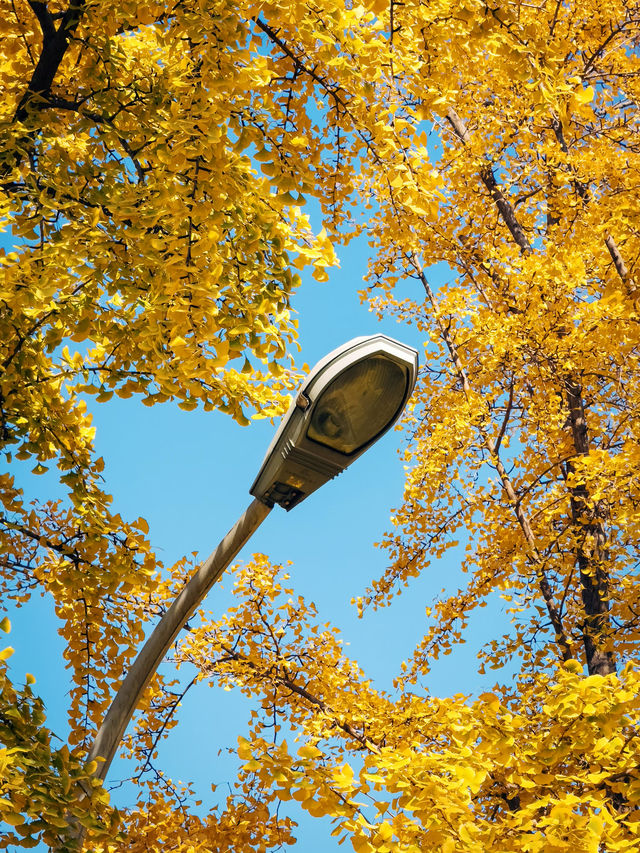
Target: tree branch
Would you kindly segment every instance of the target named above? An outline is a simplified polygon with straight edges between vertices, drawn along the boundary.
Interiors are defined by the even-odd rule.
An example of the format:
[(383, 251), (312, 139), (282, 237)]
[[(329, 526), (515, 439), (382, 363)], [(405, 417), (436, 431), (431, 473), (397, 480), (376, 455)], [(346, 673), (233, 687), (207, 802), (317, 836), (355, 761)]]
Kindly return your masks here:
[(605, 238), (605, 244), (613, 261), (616, 270), (622, 282), (625, 284), (629, 284), (629, 271), (613, 237), (609, 233)]
[(45, 2), (38, 2), (38, 0), (28, 0), (30, 7), (38, 19), (41, 28), (43, 39), (43, 49), (45, 44), (55, 38), (56, 33), (54, 20), (49, 11)]
[[(606, 557), (605, 549), (606, 537), (602, 517), (602, 500), (592, 507), (587, 487), (583, 482), (569, 486), (571, 497), (571, 514), (574, 527), (582, 532), (582, 540), (576, 543), (576, 559), (580, 574), (581, 592), (585, 613), (585, 618), (582, 633), (589, 674), (607, 675), (616, 671), (615, 660), (611, 651), (603, 651), (601, 645), (610, 627), (609, 612), (609, 584), (607, 574), (603, 567), (603, 561)], [(564, 382), (574, 447), (579, 456), (588, 456), (590, 444), (581, 386), (571, 376)], [(570, 460), (567, 466), (568, 474), (575, 470)]]
[[(85, 0), (73, 0), (64, 14), (57, 29), (53, 32), (53, 22), (45, 8), (33, 8), (40, 22), (44, 21), (43, 34), (43, 49), (25, 93), (19, 103), (13, 118), (14, 122), (24, 122), (28, 115), (29, 109), (36, 104), (38, 100), (48, 93), (73, 35), (80, 21), (85, 8)], [(31, 3), (31, 7), (43, 7), (45, 4)]]
[[(524, 231), (517, 218), (513, 207), (503, 194), (496, 179), (490, 164), (486, 164), (480, 171), (481, 180), (489, 192), (514, 240), (524, 254), (531, 252), (532, 248)], [(446, 118), (460, 141), (466, 146), (470, 141), (470, 134), (465, 123), (454, 108), (450, 108), (447, 113)]]
[[(531, 524), (500, 457), (496, 444), (483, 426), (479, 425), (478, 430), (500, 478), (503, 489), (513, 509), (529, 550), (531, 563), (534, 568), (538, 582), (560, 649), (562, 659), (566, 661), (572, 658), (571, 650), (563, 628), (561, 615), (554, 602), (553, 590), (544, 571), (542, 557), (538, 549)], [(438, 317), (435, 297), (420, 263), (412, 253), (409, 258), (421, 281), (436, 316), (436, 321), (466, 395), (470, 395), (471, 391), (469, 380), (449, 330)]]
[[(332, 717), (335, 725), (346, 734), (360, 743), (363, 747), (376, 754), (380, 754), (380, 749), (376, 744), (345, 721), (340, 721), (336, 714), (328, 704), (311, 693), (288, 676), (283, 676), (277, 673), (270, 676), (280, 685), (298, 696), (324, 713)], [(234, 649), (223, 646), (224, 652), (233, 660), (247, 666), (258, 675), (259, 669), (255, 663), (247, 657)]]

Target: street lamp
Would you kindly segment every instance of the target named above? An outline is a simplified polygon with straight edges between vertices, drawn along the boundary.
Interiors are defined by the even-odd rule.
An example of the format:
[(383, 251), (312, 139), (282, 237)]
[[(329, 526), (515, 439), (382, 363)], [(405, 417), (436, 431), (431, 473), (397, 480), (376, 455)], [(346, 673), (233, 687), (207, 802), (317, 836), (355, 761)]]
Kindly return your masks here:
[(89, 754), (89, 760), (101, 758), (95, 776), (104, 780), (112, 760), (142, 693), (176, 637), (218, 578), (277, 503), (289, 510), (330, 479), (345, 469), (397, 421), (413, 389), (417, 375), (418, 353), (413, 349), (381, 334), (355, 339), (333, 351), (318, 363), (304, 381), (297, 396), (278, 429), (251, 490), (254, 499), (240, 519), (205, 562), (199, 566), (158, 623), (130, 668), (107, 713)]
[(418, 362), (417, 351), (383, 335), (356, 338), (334, 350), (318, 363), (305, 379), (296, 398), (284, 418), (268, 450), (259, 473), (249, 493), (264, 502), (278, 505), (290, 510), (326, 482), (340, 473), (361, 455), (396, 422), (414, 387)]

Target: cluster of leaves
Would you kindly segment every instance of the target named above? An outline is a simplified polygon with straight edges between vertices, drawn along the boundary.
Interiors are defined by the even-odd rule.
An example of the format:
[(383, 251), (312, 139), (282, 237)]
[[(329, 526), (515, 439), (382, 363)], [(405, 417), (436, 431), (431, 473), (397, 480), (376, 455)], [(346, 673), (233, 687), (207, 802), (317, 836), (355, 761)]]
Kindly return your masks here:
[[(194, 664), (202, 674), (224, 688), (234, 686), (257, 701), (247, 738), (239, 738), (238, 755), (244, 762), (240, 790), (247, 796), (258, 787), (267, 804), (297, 800), (312, 817), (332, 817), (335, 835), (350, 839), (356, 853), (436, 850), (451, 851), (561, 851), (636, 850), (640, 821), (640, 679), (637, 668), (628, 664), (620, 675), (584, 677), (581, 663), (573, 659), (531, 679), (523, 678), (515, 689), (484, 693), (473, 701), (462, 695), (442, 700), (404, 690), (393, 697), (375, 690), (357, 665), (345, 656), (335, 629), (318, 625), (314, 606), (295, 595), (287, 574), (260, 555), (238, 575), (234, 591), (239, 603), (216, 623), (205, 622), (182, 643), (178, 660)], [(281, 728), (303, 743), (293, 749), (278, 736)]]
[[(0, 653), (0, 741), (3, 745), (0, 751), (0, 819), (11, 828), (0, 837), (0, 849), (33, 848), (42, 842), (62, 851), (76, 849), (75, 838), (80, 827), (96, 840), (114, 837), (119, 819), (118, 811), (108, 808), (109, 794), (94, 777), (95, 763), (84, 760), (82, 751), (70, 750), (66, 744), (54, 748), (52, 734), (45, 725), (46, 718), (42, 701), (32, 693), (33, 676), (27, 674), (25, 687), (17, 688), (9, 678), (6, 662), (14, 650), (7, 646)], [(5, 631), (10, 629), (6, 617), (0, 626)]]

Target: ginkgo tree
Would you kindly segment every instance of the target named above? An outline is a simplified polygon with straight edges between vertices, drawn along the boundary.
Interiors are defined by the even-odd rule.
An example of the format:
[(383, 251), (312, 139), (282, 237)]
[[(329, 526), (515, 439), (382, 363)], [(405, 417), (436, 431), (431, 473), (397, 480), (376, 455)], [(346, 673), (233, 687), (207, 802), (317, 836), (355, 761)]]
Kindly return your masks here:
[[(264, 56), (251, 44), (245, 19), (237, 9), (178, 3), (175, 7), (84, 3), (6, 3), (0, 9), (2, 104), (0, 108), (0, 216), (4, 232), (0, 302), (1, 377), (0, 400), (2, 446), (7, 461), (39, 475), (55, 465), (69, 497), (62, 501), (26, 504), (14, 475), (0, 474), (3, 595), (24, 604), (37, 587), (53, 595), (76, 685), (71, 698), (72, 749), (84, 749), (108, 705), (113, 688), (144, 634), (144, 623), (164, 605), (160, 567), (150, 550), (145, 519), (123, 521), (102, 484), (103, 461), (93, 451), (93, 429), (84, 398), (93, 394), (98, 402), (138, 394), (146, 406), (174, 399), (181, 408), (219, 409), (246, 425), (249, 415), (270, 416), (281, 411), (291, 384), (288, 351), (297, 333), (289, 302), (299, 280), (294, 268), (310, 266), (321, 281), (335, 258), (325, 231), (316, 237), (298, 203), (304, 201), (286, 170), (263, 178), (245, 151), (259, 155), (267, 136), (278, 131), (279, 113), (266, 97), (272, 73)], [(3, 805), (24, 845), (65, 825), (65, 818), (19, 821), (20, 814), (38, 815), (10, 796)]]
[[(3, 7), (2, 212), (16, 247), (4, 257), (2, 423), (6, 454), (59, 467), (69, 501), (26, 508), (14, 480), (3, 477), (4, 594), (25, 601), (40, 584), (54, 596), (74, 675), (70, 752), (53, 756), (30, 691), (8, 686), (2, 703), (17, 702), (23, 735), (42, 743), (27, 771), (23, 751), (8, 742), (0, 808), (14, 827), (4, 844), (74, 846), (81, 824), (87, 850), (264, 850), (294, 840), (282, 803), (296, 799), (311, 816), (331, 816), (338, 838), (360, 851), (624, 851), (640, 849), (638, 581), (640, 435), (638, 413), (638, 132), (640, 9), (636, 2), (393, 2), (186, 2), (119, 5), (9, 2)], [(149, 548), (144, 521), (122, 521), (104, 492), (80, 393), (141, 395), (148, 404), (175, 399), (184, 407), (220, 408), (244, 422), (243, 406), (268, 416), (280, 410), (290, 378), (282, 364), (296, 331), (288, 312), (297, 281), (290, 266), (313, 265), (322, 280), (336, 244), (359, 234), (368, 238), (372, 259), (362, 295), (376, 311), (415, 325), (425, 338), (425, 366), (408, 416), (405, 497), (382, 541), (390, 566), (356, 602), (361, 614), (386, 605), (463, 538), (465, 587), (426, 604), (424, 636), (397, 675), (393, 694), (378, 692), (278, 566), (259, 555), (236, 575), (237, 605), (217, 620), (195, 624), (175, 655), (207, 678), (252, 697), (256, 708), (236, 751), (243, 765), (234, 797), (202, 817), (175, 788), (144, 782), (138, 804), (116, 816), (81, 758), (144, 629), (182, 582), (184, 564), (163, 571)], [(477, 697), (433, 698), (427, 691), (431, 661), (462, 643), (473, 612), (498, 596), (505, 600), (512, 626), (479, 652), (479, 669), (497, 671), (495, 688)], [(176, 702), (159, 678), (149, 688), (125, 747), (142, 768), (151, 762), (159, 734), (171, 730)], [(325, 229), (316, 238), (300, 208), (302, 193), (319, 199)], [(30, 771), (52, 781), (46, 810), (28, 790)], [(450, 270), (447, 287), (434, 285), (433, 265)], [(275, 745), (267, 733), (274, 722), (289, 734)], [(396, 295), (400, 278), (414, 282), (411, 296)], [(506, 661), (519, 675), (499, 680)]]

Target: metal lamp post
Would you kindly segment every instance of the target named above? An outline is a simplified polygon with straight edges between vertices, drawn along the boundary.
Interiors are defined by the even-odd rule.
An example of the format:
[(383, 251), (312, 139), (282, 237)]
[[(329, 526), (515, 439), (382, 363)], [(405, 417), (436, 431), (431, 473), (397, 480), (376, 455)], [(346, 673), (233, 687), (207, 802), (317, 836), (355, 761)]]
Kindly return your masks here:
[(103, 781), (142, 693), (180, 631), (221, 574), (260, 525), (276, 503), (289, 510), (326, 482), (347, 468), (396, 422), (412, 392), (417, 375), (418, 355), (414, 349), (382, 335), (354, 339), (335, 350), (317, 364), (304, 381), (294, 402), (285, 416), (268, 450), (259, 473), (250, 491), (254, 499), (240, 519), (205, 562), (198, 567), (153, 631), (132, 665), (109, 709), (89, 754), (89, 760), (100, 759), (95, 775)]

